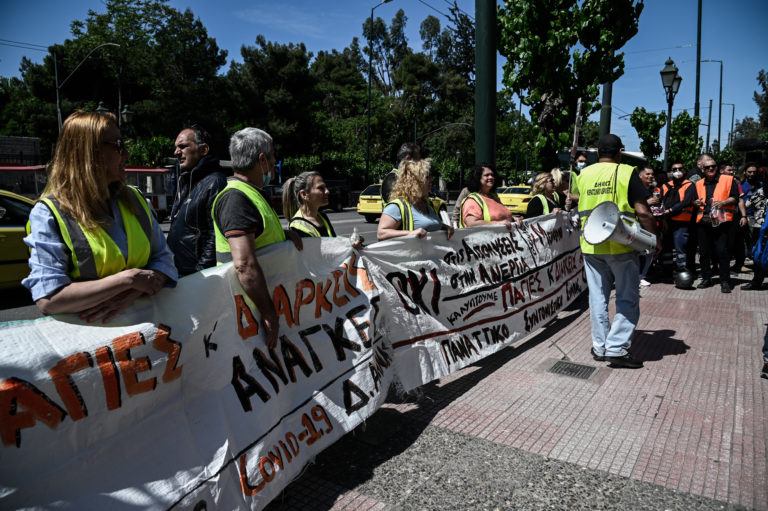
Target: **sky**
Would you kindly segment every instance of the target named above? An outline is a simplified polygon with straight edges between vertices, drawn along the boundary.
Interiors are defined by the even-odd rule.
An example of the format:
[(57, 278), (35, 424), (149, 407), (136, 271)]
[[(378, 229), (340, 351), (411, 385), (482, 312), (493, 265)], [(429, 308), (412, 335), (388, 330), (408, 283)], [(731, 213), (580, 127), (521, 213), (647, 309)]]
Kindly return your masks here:
[[(342, 50), (357, 36), (363, 47), (362, 24), (379, 1), (375, 0), (215, 0), (170, 0), (169, 5), (179, 10), (190, 9), (203, 23), (220, 48), (227, 49), (229, 60), (240, 60), (240, 47), (254, 44), (257, 34), (263, 34), (268, 41), (304, 43), (310, 52)], [(668, 57), (673, 59), (683, 80), (673, 108), (673, 116), (685, 109), (693, 114), (695, 99), (697, 0), (647, 0), (639, 22), (639, 33), (622, 48), (625, 53), (625, 74), (613, 84), (611, 131), (621, 137), (628, 151), (639, 151), (639, 138), (629, 122), (629, 115), (637, 105), (654, 112), (666, 111), (666, 99), (659, 73)], [(752, 97), (758, 86), (756, 78), (760, 69), (768, 69), (768, 39), (765, 28), (768, 17), (768, 0), (703, 0), (701, 59), (723, 60), (721, 137), (726, 142), (731, 128), (732, 110), (737, 121), (748, 116), (757, 118), (758, 110)], [(85, 20), (89, 9), (104, 13), (105, 7), (101, 0), (3, 0), (0, 12), (0, 76), (18, 76), (22, 56), (41, 63), (45, 53), (8, 46), (6, 40), (49, 46), (71, 37), (70, 26), (72, 20)], [(413, 51), (421, 51), (419, 24), (431, 13), (445, 25), (450, 0), (393, 0), (376, 8), (374, 14), (389, 23), (398, 9), (403, 9), (407, 17), (406, 34)], [(713, 103), (710, 140), (717, 139), (720, 83), (720, 64), (705, 62), (701, 64), (700, 109), (702, 120), (700, 135), (706, 140), (710, 98)], [(474, 18), (475, 1), (459, 0), (459, 7)], [(499, 56), (498, 82), (501, 89), (503, 57)], [(599, 122), (599, 112), (591, 117)]]

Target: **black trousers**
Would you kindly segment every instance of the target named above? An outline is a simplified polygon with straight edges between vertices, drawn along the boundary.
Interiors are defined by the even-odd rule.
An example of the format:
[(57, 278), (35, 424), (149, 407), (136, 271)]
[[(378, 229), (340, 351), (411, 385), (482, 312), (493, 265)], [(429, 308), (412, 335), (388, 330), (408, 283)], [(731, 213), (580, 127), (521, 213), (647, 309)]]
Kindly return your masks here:
[(730, 283), (730, 277), (729, 273), (730, 269), (729, 239), (731, 239), (732, 222), (724, 222), (715, 227), (709, 223), (702, 221), (697, 224), (701, 269), (701, 275), (703, 279), (710, 279), (713, 275), (712, 265), (713, 261), (717, 261), (720, 279), (720, 283)]

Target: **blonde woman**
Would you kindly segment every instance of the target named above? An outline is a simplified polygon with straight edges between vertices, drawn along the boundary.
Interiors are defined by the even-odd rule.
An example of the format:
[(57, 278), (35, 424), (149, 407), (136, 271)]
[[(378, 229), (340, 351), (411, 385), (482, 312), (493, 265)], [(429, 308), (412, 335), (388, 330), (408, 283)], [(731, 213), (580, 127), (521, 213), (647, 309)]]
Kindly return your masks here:
[(537, 175), (534, 181), (531, 193), (533, 197), (529, 203), (526, 215), (526, 218), (532, 218), (560, 211), (564, 208), (565, 197), (559, 194), (555, 191), (556, 185), (555, 180), (551, 173), (545, 172)]
[(449, 239), (453, 232), (453, 228), (444, 224), (436, 207), (429, 198), (433, 177), (430, 172), (430, 159), (414, 161), (404, 161), (390, 195), (390, 201), (385, 207), (378, 225), (377, 236), (379, 241), (403, 236), (414, 235), (419, 238), (423, 238), (430, 232), (446, 229)]
[(321, 175), (315, 171), (307, 171), (287, 181), (283, 186), (283, 213), (286, 218), (290, 219), (289, 228), (302, 237), (336, 237), (335, 232), (328, 217), (319, 209), (328, 205), (330, 193)]
[(141, 295), (153, 295), (167, 284), (175, 285), (178, 275), (161, 229), (138, 190), (125, 184), (125, 164), (129, 156), (122, 140), (115, 116), (110, 113), (77, 111), (68, 118), (63, 125), (51, 164), (48, 183), (41, 199), (34, 207), (30, 215), (30, 235), (24, 239), (30, 247), (30, 275), (21, 283), (29, 289), (42, 314), (80, 313), (80, 317), (90, 322), (101, 318), (104, 324)]

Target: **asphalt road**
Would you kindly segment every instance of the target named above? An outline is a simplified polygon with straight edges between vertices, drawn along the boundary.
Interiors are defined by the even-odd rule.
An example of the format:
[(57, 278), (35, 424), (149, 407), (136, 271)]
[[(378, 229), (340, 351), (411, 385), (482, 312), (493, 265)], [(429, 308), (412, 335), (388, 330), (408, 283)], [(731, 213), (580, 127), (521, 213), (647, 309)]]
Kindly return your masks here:
[[(42, 316), (32, 301), (30, 293), (22, 287), (12, 289), (0, 290), (0, 322), (36, 319)], [(377, 223), (366, 223), (363, 217), (357, 213), (355, 207), (350, 207), (341, 212), (330, 211), (326, 212), (338, 236), (349, 236), (356, 226), (359, 234), (364, 237), (366, 243), (375, 243)], [(161, 226), (167, 234), (170, 225), (169, 223), (163, 223)], [(287, 225), (287, 220), (281, 217), (281, 222), (285, 228)]]

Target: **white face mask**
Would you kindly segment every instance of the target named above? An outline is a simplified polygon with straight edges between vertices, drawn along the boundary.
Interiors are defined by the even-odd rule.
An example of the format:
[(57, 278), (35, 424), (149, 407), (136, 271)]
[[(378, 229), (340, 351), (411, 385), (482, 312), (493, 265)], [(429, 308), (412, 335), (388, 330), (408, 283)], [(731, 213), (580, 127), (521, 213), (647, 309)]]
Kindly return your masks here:
[(683, 173), (680, 171), (676, 171), (672, 173), (674, 179), (680, 179), (683, 177)]
[(576, 162), (576, 168), (580, 170), (586, 167), (586, 162), (578, 161), (580, 162)]

